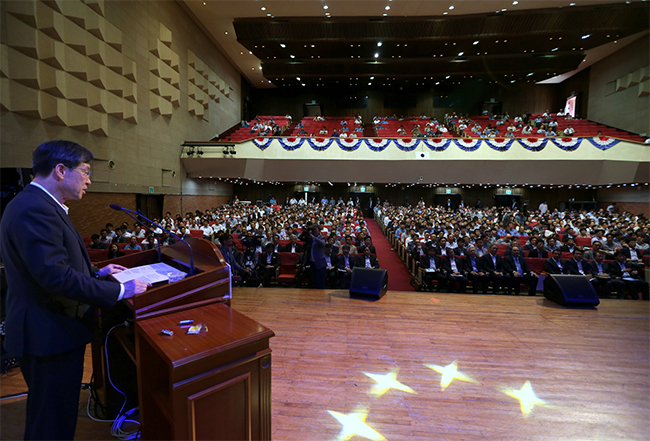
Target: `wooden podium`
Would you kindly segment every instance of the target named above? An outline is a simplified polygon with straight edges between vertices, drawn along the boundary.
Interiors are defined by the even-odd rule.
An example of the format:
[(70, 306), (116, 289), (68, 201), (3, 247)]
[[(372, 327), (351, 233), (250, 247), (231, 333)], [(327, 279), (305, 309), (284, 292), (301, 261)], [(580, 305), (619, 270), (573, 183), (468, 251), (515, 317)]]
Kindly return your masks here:
[[(231, 286), (230, 270), (214, 243), (202, 239), (188, 238), (187, 242), (192, 246), (196, 274), (177, 282), (160, 285), (123, 302), (111, 318), (98, 318), (98, 323), (105, 333), (114, 322), (133, 321), (133, 326), (116, 328), (112, 333), (119, 343), (119, 350), (126, 353), (131, 372), (135, 366), (142, 439), (159, 440), (187, 439), (234, 440), (271, 440), (271, 352), (268, 340), (275, 335), (271, 330), (230, 308)], [(180, 242), (161, 249), (160, 260), (185, 272), (189, 271), (190, 254), (188, 246)], [(93, 342), (93, 361), (96, 385), (108, 395), (111, 391), (104, 352), (100, 346), (103, 342)], [(129, 268), (158, 262), (158, 250), (154, 249), (99, 263), (99, 268), (114, 262)], [(186, 335), (187, 328), (180, 328), (180, 320), (193, 320), (194, 324), (204, 323), (208, 330), (195, 335)], [(172, 336), (160, 334), (163, 328), (174, 332)], [(119, 368), (111, 359), (111, 375)]]

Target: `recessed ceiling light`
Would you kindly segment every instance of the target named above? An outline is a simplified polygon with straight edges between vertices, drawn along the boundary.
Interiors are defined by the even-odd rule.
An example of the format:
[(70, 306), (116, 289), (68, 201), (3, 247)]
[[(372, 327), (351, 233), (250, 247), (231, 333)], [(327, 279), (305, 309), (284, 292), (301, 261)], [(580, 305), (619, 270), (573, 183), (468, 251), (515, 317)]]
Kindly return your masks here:
[(588, 34), (584, 35), (580, 38), (584, 40), (585, 39), (589, 38), (591, 35), (592, 34)]
[(554, 48), (550, 51), (556, 51), (560, 49), (557, 47), (555, 48)]
[(463, 56), (464, 54), (464, 52), (460, 52), (459, 51), (458, 56)]
[(249, 51), (249, 54), (252, 54), (252, 51)]
[(515, 5), (517, 5), (519, 2), (520, 1), (514, 0), (512, 4)]
[(383, 13), (383, 16), (387, 16), (388, 14), (387, 13)]
[(227, 35), (229, 34), (228, 31), (225, 31), (224, 34)]
[(272, 13), (267, 13), (267, 17), (268, 15), (270, 18), (271, 14)]
[(382, 42), (378, 42), (377, 45), (379, 47), (381, 47), (383, 43)]
[(454, 7), (452, 4), (450, 7), (449, 5), (449, 10), (453, 10), (454, 8)]
[(281, 45), (280, 43), (281, 48), (286, 48), (286, 45), (281, 43)]
[(473, 45), (477, 45), (479, 42), (479, 40), (477, 40), (473, 42)]
[(450, 78), (450, 77), (449, 75), (444, 78), (448, 79)]
[(261, 10), (264, 11), (266, 10), (266, 7), (261, 7)]
[(390, 6), (386, 6), (385, 9), (386, 10), (390, 10), (391, 9)]
[(501, 8), (503, 9), (500, 11), (504, 12), (508, 10), (506, 8)]
[(327, 10), (329, 8), (328, 5), (324, 5), (323, 8), (323, 9)]
[(448, 12), (445, 11), (444, 13), (443, 11), (443, 15), (448, 15)]
[(295, 57), (295, 55), (290, 55), (290, 58), (294, 59)]
[(299, 82), (301, 80), (300, 77), (296, 77), (296, 78)]
[(374, 56), (376, 58), (380, 57), (379, 56), (379, 53), (375, 53)]
[(369, 80), (374, 80), (374, 76), (373, 76), (369, 78), (371, 79)]

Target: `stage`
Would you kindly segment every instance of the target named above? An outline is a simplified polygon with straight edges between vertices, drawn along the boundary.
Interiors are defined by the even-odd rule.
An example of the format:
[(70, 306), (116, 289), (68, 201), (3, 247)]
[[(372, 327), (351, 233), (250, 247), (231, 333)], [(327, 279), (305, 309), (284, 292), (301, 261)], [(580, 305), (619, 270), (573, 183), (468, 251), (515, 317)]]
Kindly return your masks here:
[[(603, 299), (598, 308), (566, 309), (539, 297), (391, 292), (378, 301), (350, 299), (347, 291), (270, 288), (234, 288), (232, 307), (272, 329), (277, 335), (273, 338), (272, 431), (274, 440), (335, 440), (354, 439), (429, 440), (516, 439), (581, 440), (650, 439), (650, 353), (649, 302)], [(2, 405), (2, 431), (4, 440), (11, 434), (22, 435), (22, 418), (6, 416), (19, 414), (23, 399)], [(77, 439), (112, 439), (108, 425), (89, 421), (87, 417), (80, 417)], [(20, 375), (3, 379), (2, 394), (12, 393), (9, 382), (23, 381)]]

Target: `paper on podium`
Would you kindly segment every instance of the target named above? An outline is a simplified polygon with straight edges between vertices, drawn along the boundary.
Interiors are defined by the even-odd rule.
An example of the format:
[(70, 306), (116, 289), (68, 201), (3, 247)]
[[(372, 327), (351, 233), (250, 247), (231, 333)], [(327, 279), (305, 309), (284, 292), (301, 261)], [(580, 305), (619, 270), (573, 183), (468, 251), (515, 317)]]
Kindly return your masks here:
[(120, 283), (125, 283), (131, 280), (137, 279), (152, 284), (169, 280), (168, 274), (171, 273), (179, 272), (179, 270), (165, 263), (160, 262), (158, 263), (140, 266), (128, 269), (121, 272), (112, 274), (112, 277)]

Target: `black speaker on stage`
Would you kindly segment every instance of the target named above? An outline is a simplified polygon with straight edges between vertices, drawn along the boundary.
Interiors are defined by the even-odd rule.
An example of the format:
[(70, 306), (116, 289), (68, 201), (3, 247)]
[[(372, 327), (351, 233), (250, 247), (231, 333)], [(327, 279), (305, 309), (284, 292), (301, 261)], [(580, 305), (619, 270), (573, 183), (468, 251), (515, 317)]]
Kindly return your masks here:
[(387, 271), (383, 269), (360, 268), (354, 267), (352, 273), (349, 292), (350, 292), (350, 297), (363, 297), (377, 300), (384, 296), (387, 290), (388, 276)]
[(600, 303), (597, 293), (592, 285), (586, 277), (581, 275), (559, 275), (553, 274), (547, 276), (544, 281), (544, 297), (562, 306), (583, 306), (587, 307), (596, 306)]

